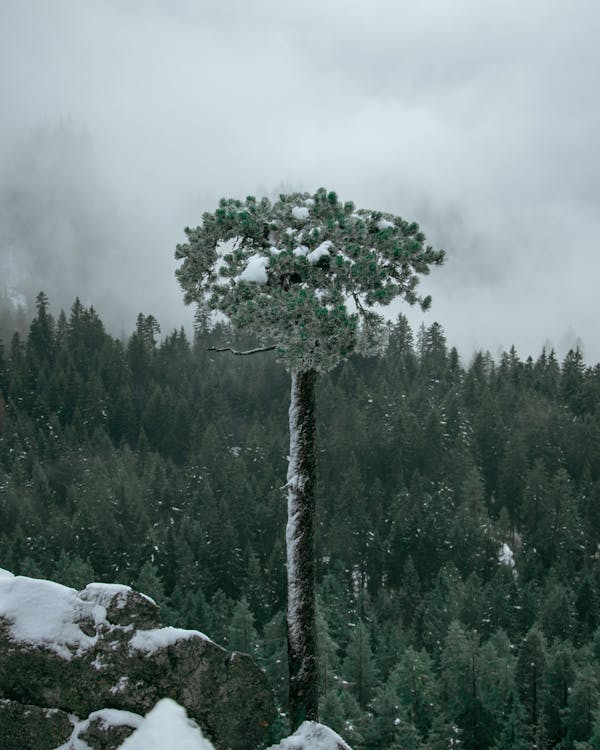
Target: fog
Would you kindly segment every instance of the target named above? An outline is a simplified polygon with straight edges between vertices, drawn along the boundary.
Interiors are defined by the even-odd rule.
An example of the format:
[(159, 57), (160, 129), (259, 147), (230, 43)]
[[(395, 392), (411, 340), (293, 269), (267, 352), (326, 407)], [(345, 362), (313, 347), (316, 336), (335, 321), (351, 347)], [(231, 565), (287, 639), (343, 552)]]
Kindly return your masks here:
[(544, 344), (556, 347), (561, 355), (580, 338), (588, 362), (600, 360), (597, 326), (600, 217), (600, 144), (599, 59), (596, 49), (600, 7), (590, 0), (483, 3), (472, 0), (340, 2), (165, 0), (4, 0), (0, 5), (0, 286), (30, 298), (44, 288), (54, 310), (69, 306), (76, 295), (95, 308), (116, 333), (132, 330), (137, 312), (154, 313), (165, 331), (192, 320), (174, 278), (174, 249), (186, 225), (195, 225), (220, 197), (328, 187), (361, 207), (386, 210), (419, 222), (433, 245), (447, 249), (447, 263), (421, 283), (435, 300), (427, 315), (397, 305), (416, 325), (439, 320), (466, 360), (475, 347), (496, 351), (514, 344), (522, 357), (538, 354)]

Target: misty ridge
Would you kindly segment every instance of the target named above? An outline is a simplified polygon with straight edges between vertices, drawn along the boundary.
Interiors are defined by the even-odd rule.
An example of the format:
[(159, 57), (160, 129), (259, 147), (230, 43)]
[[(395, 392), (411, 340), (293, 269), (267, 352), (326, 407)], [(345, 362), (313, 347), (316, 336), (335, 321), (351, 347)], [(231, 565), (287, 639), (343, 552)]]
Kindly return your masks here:
[[(184, 306), (174, 276), (173, 249), (184, 224), (165, 208), (165, 218), (155, 216), (144, 195), (126, 194), (99, 157), (88, 127), (66, 116), (53, 125), (41, 124), (11, 141), (0, 169), (0, 336), (6, 337), (14, 328), (24, 334), (35, 312), (35, 298), (41, 290), (47, 295), (52, 312), (68, 311), (77, 297), (84, 305), (96, 308), (111, 334), (124, 338), (133, 327), (138, 313), (151, 314), (158, 319), (163, 336), (183, 325), (190, 332), (194, 312)], [(514, 291), (507, 285), (518, 272), (518, 265), (468, 228), (468, 222), (455, 206), (439, 213), (435, 204), (423, 198), (418, 209), (419, 218), (436, 244), (451, 249), (444, 269), (425, 283), (434, 287), (434, 317), (440, 319), (465, 360), (469, 360), (475, 351), (488, 350), (496, 359), (515, 342), (503, 336), (498, 344), (498, 331), (511, 313)], [(500, 298), (507, 298), (506, 306), (498, 311), (490, 340), (473, 340), (465, 323), (464, 298), (482, 296), (486, 290), (496, 289)], [(549, 319), (543, 335), (527, 353), (535, 357), (543, 348), (562, 357), (571, 349), (585, 350), (583, 341), (569, 324), (555, 331)], [(392, 308), (388, 314), (392, 320), (398, 312), (406, 313), (413, 326), (432, 323), (404, 305)], [(276, 189), (259, 188), (257, 192), (274, 195), (290, 184), (281, 182)], [(196, 209), (189, 218), (191, 225), (200, 220), (203, 208)], [(486, 302), (479, 312), (493, 319)], [(204, 204), (212, 199), (203, 194)]]
[(116, 213), (106, 190), (100, 185), (94, 164), (91, 137), (85, 128), (77, 128), (66, 119), (52, 129), (38, 127), (20, 143), (2, 170), (2, 186), (0, 190), (0, 235), (3, 248), (2, 267), (5, 294), (14, 302), (28, 305), (42, 287), (59, 305), (73, 296), (74, 291), (83, 298), (100, 297), (108, 291), (103, 285), (107, 269), (102, 267), (111, 255), (111, 238), (108, 230), (109, 218)]
[[(17, 141), (9, 157), (0, 168), (0, 306), (11, 311), (20, 329), (33, 317), (35, 296), (42, 290), (47, 295), (54, 310), (69, 310), (76, 296), (85, 304), (94, 306), (112, 332), (118, 336), (131, 328), (142, 306), (149, 306), (174, 326), (186, 321), (186, 315), (166, 309), (163, 290), (166, 283), (176, 291), (176, 285), (171, 273), (160, 273), (145, 258), (144, 238), (135, 215), (125, 215), (98, 161), (89, 129), (67, 118), (50, 127), (40, 125)], [(166, 247), (163, 256), (168, 260), (172, 252)]]
[(595, 331), (599, 181), (595, 155), (599, 153), (597, 40), (598, 8), (588, 2), (481, 5), (470, 2), (427, 4), (378, 3), (366, 5), (305, 2), (289, 5), (175, 2), (8, 2), (0, 6), (4, 37), (0, 84), (4, 108), (0, 131), (0, 295), (27, 299), (31, 316), (34, 296), (43, 289), (55, 315), (79, 296), (85, 305), (93, 304), (115, 335), (131, 330), (138, 312), (156, 316), (164, 334), (193, 320), (175, 280), (173, 251), (186, 226), (195, 226), (222, 198), (319, 189), (322, 185), (367, 208), (388, 211), (419, 223), (431, 245), (447, 251), (445, 268), (423, 281), (423, 291), (433, 297), (432, 311), (422, 318), (415, 310), (391, 309), (390, 318), (405, 312), (413, 327), (439, 320), (466, 362), (479, 349), (496, 354), (514, 344), (522, 358), (553, 348), (560, 359), (583, 338), (587, 362), (600, 361), (600, 344)]

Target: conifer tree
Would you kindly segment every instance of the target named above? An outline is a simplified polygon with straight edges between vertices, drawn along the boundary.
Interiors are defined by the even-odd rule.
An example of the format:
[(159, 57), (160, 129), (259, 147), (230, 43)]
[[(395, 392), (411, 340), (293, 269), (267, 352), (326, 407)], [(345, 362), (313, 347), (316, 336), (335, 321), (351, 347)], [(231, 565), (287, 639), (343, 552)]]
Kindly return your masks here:
[(426, 735), (430, 727), (437, 703), (437, 685), (433, 673), (431, 659), (425, 650), (417, 652), (412, 647), (408, 647), (399, 663), (390, 676), (389, 682), (393, 687), (401, 705), (403, 705), (410, 720), (417, 728), (422, 735)]
[(457, 726), (455, 722), (449, 719), (445, 713), (439, 712), (435, 717), (425, 745), (427, 750), (461, 750), (464, 746), (461, 729)]
[(82, 589), (89, 583), (94, 580), (94, 571), (88, 559), (82, 560), (80, 556), (76, 555), (67, 555), (64, 549), (61, 549), (61, 553), (54, 567), (53, 574), (53, 579), (61, 584), (78, 589)]
[(397, 693), (389, 681), (376, 689), (370, 705), (370, 709), (373, 715), (368, 728), (369, 745), (375, 747), (390, 747), (393, 741), (397, 726), (400, 722), (400, 714), (404, 718), (406, 712), (400, 704)]
[(228, 646), (229, 636), (229, 623), (231, 622), (234, 604), (221, 589), (218, 589), (210, 600), (211, 618), (212, 631), (216, 640), (226, 646)]
[(417, 729), (411, 721), (400, 719), (396, 727), (394, 741), (390, 746), (390, 750), (421, 750), (424, 746), (420, 735)]
[(542, 632), (538, 627), (534, 626), (529, 631), (520, 645), (517, 664), (517, 686), (522, 703), (527, 713), (527, 720), (531, 727), (533, 737), (538, 736), (542, 723), (541, 719), (544, 695), (543, 690), (543, 681), (546, 664), (546, 640)]
[(259, 644), (258, 655), (258, 662), (265, 672), (274, 693), (276, 705), (285, 716), (285, 708), (289, 691), (286, 636), (285, 614), (283, 610), (278, 610), (265, 625)]
[(478, 697), (482, 708), (482, 714), (486, 723), (484, 736), (490, 740), (498, 735), (506, 720), (512, 693), (516, 691), (514, 674), (515, 660), (512, 651), (512, 647), (505, 633), (500, 629), (487, 641), (480, 646), (477, 656), (480, 667), (477, 684)]
[(528, 750), (531, 746), (527, 738), (525, 712), (515, 691), (510, 693), (506, 715), (500, 730), (492, 747), (492, 750)]
[(339, 673), (340, 661), (338, 655), (339, 646), (332, 638), (323, 608), (318, 600), (317, 611), (317, 641), (318, 647), (319, 669), (320, 692), (324, 693), (330, 688), (334, 686), (339, 679)]
[(252, 655), (256, 653), (258, 640), (258, 636), (254, 626), (254, 618), (245, 595), (234, 606), (229, 627), (229, 648), (238, 651)]
[(600, 712), (597, 708), (593, 713), (593, 722), (591, 735), (588, 742), (575, 742), (574, 745), (575, 750), (600, 750)]
[(45, 364), (51, 362), (54, 352), (54, 322), (52, 317), (48, 311), (48, 299), (44, 292), (40, 292), (36, 298), (36, 310), (37, 314), (30, 326), (27, 344), (27, 353), (34, 356), (40, 364)]
[(319, 707), (321, 720), (329, 727), (338, 733), (343, 733), (344, 729), (344, 725), (347, 718), (341, 696), (338, 688), (333, 687), (322, 693)]
[(326, 372), (355, 351), (379, 351), (388, 328), (374, 308), (399, 298), (427, 309), (432, 299), (417, 295), (418, 276), (443, 261), (444, 253), (427, 246), (418, 225), (379, 211), (357, 210), (352, 202), (341, 203), (335, 193), (320, 189), (312, 196), (306, 193), (283, 195), (273, 205), (268, 199), (222, 200), (215, 213), (204, 213), (202, 226), (186, 230), (187, 242), (177, 246), (176, 258), (183, 262), (176, 272), (188, 303), (196, 302), (201, 315), (215, 311), (225, 315), (239, 332), (259, 339), (259, 350), (273, 350), (291, 374), (290, 447), (287, 483), (288, 500), (287, 549), (288, 602), (287, 617), (291, 728), (295, 728), (305, 719), (318, 719), (314, 535), (316, 455), (315, 444), (316, 419), (315, 388), (317, 372)]
[(585, 741), (592, 735), (594, 726), (594, 714), (598, 711), (599, 701), (598, 680), (595, 668), (589, 664), (584, 664), (576, 675), (572, 689), (569, 693), (567, 707), (564, 713), (564, 723), (565, 737), (560, 747), (566, 750), (570, 750), (575, 742)]
[(552, 745), (558, 744), (564, 736), (564, 728), (563, 719), (569, 696), (575, 676), (575, 650), (569, 641), (555, 643), (549, 651), (544, 680), (544, 711), (546, 718), (546, 735)]
[(464, 730), (464, 720), (473, 714), (478, 692), (478, 686), (477, 637), (476, 633), (466, 633), (458, 621), (454, 620), (450, 625), (440, 660), (441, 669), (440, 682), (440, 692), (445, 712), (459, 723)]
[(345, 678), (351, 685), (352, 691), (360, 707), (364, 709), (371, 697), (377, 677), (377, 670), (370, 642), (369, 630), (361, 619), (352, 631), (349, 642), (343, 666), (343, 673)]
[(157, 604), (162, 605), (165, 598), (164, 584), (159, 574), (157, 565), (151, 560), (147, 559), (142, 566), (134, 584), (136, 589), (140, 592), (145, 594), (155, 600)]

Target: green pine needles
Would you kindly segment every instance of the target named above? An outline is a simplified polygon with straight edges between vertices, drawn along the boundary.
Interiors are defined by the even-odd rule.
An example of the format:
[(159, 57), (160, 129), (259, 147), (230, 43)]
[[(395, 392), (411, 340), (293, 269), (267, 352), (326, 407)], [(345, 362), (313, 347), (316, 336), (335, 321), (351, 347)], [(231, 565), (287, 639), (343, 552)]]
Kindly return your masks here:
[(194, 229), (186, 228), (187, 242), (176, 247), (176, 258), (183, 261), (176, 273), (188, 303), (196, 302), (201, 313), (221, 312), (239, 331), (256, 336), (263, 346), (275, 346), (280, 361), (290, 370), (328, 371), (354, 351), (371, 352), (383, 346), (387, 329), (379, 309), (399, 297), (411, 304), (419, 303), (424, 310), (430, 305), (431, 298), (417, 295), (418, 275), (428, 273), (431, 265), (443, 263), (444, 253), (424, 244), (425, 238), (418, 225), (386, 213), (355, 208), (352, 202), (341, 203), (336, 194), (321, 188), (312, 196), (307, 193), (282, 194), (277, 202), (249, 197), (244, 201), (222, 198), (216, 212), (204, 214), (202, 225)]

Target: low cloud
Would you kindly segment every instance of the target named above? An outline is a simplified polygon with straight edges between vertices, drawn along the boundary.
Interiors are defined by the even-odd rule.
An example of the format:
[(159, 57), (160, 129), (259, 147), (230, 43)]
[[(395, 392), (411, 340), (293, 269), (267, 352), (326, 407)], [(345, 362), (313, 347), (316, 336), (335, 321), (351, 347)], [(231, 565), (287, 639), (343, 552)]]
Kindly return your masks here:
[(362, 206), (381, 208), (419, 221), (433, 244), (447, 248), (449, 262), (422, 283), (434, 296), (433, 310), (425, 316), (409, 313), (413, 322), (439, 320), (467, 359), (473, 347), (495, 350), (515, 344), (522, 356), (537, 355), (548, 338), (562, 351), (581, 336), (589, 361), (600, 359), (594, 322), (598, 312), (594, 281), (598, 273), (600, 110), (594, 29), (600, 20), (600, 8), (590, 1), (483, 4), (470, 0), (414, 4), (381, 0), (366, 6), (344, 3), (191, 2), (53, 2), (8, 0), (0, 9), (0, 21), (6, 37), (0, 55), (0, 94), (6, 115), (0, 128), (0, 264), (27, 293), (41, 285), (58, 306), (68, 305), (76, 294), (93, 303), (113, 327), (131, 329), (137, 311), (154, 312), (166, 330), (190, 319), (173, 276), (173, 250), (185, 225), (195, 224), (222, 196), (277, 192), (282, 186), (311, 191), (324, 185)]

